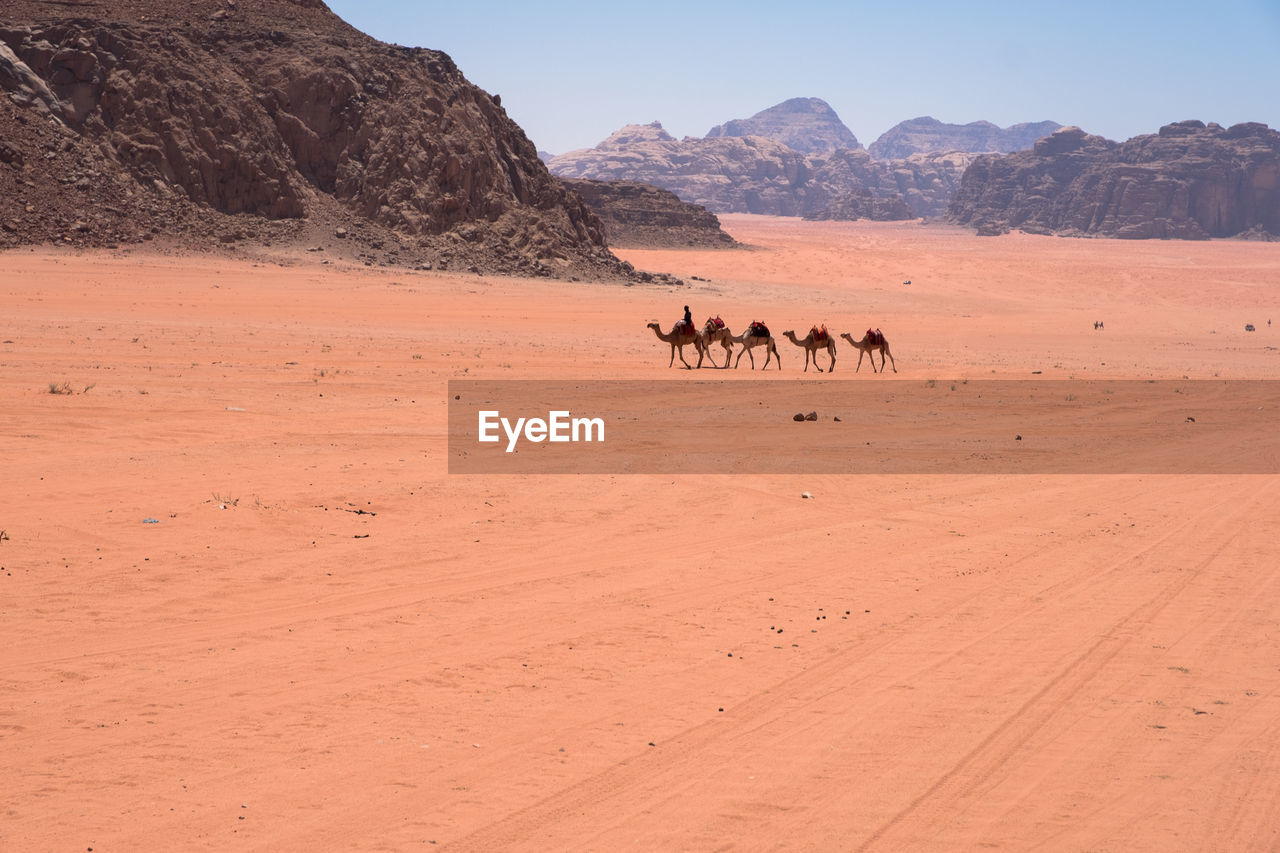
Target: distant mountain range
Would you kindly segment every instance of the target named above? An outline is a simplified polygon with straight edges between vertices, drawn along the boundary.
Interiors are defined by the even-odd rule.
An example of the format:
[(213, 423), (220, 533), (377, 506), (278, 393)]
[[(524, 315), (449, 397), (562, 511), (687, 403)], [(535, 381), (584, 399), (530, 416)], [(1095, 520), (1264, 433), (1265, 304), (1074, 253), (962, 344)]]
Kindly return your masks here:
[(991, 235), (1015, 228), (1031, 232), (1147, 238), (1269, 237), (1280, 234), (1280, 134), (1259, 123), (1223, 127), (1198, 121), (1178, 122), (1121, 144), (1049, 121), (1000, 128), (984, 120), (958, 126), (924, 116), (899, 123), (864, 150), (830, 107), (818, 98), (797, 98), (713, 128), (706, 137), (677, 140), (656, 123), (626, 126), (595, 147), (552, 157), (547, 164), (554, 175), (577, 178), (637, 181), (660, 187), (715, 213), (742, 212), (823, 219), (904, 219), (941, 216)]
[(846, 127), (832, 108), (823, 100), (816, 98), (794, 98), (762, 111), (747, 119), (732, 120), (712, 128), (704, 138), (741, 137), (754, 136), (772, 139), (804, 154), (827, 152), (843, 149), (857, 149), (861, 147), (855, 135)]
[(965, 125), (947, 124), (927, 116), (901, 122), (880, 136), (868, 149), (873, 158), (884, 160), (902, 159), (915, 154), (944, 153), (954, 151), (982, 153), (1009, 153), (1032, 148), (1037, 140), (1054, 132), (1063, 125), (1050, 121), (1016, 124), (1004, 129), (986, 121), (976, 121)]
[(714, 127), (705, 137), (677, 140), (657, 122), (623, 127), (595, 147), (547, 158), (552, 174), (570, 178), (636, 181), (651, 184), (716, 213), (741, 212), (821, 218), (905, 219), (943, 215), (962, 174), (977, 153), (1009, 150), (1038, 128), (1050, 132), (1060, 126), (1053, 122), (1016, 126), (1003, 131), (986, 122), (953, 126), (929, 118), (915, 119), (896, 126), (873, 144), (873, 150), (883, 141), (901, 156), (884, 161), (865, 149), (826, 102), (816, 98), (794, 98), (753, 115)]

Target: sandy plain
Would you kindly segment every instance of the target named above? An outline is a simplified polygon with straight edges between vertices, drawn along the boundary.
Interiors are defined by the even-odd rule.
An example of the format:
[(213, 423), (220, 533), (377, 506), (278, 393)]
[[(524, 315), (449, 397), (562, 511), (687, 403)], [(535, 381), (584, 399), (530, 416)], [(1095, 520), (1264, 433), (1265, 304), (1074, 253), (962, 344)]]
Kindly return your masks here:
[[(654, 379), (679, 384), (713, 375), (667, 368), (668, 353), (643, 324), (718, 313), (736, 327), (758, 317), (781, 329), (886, 330), (905, 381), (1041, 377), (1273, 379), (1280, 362), (1280, 245), (977, 237), (951, 228), (724, 216), (725, 229), (752, 249), (735, 251), (618, 250), (638, 267), (684, 275), (688, 287), (632, 287), (322, 265), (310, 254), (274, 263), (199, 256), (14, 251), (0, 256), (0, 530), (0, 779), (0, 848), (7, 850), (968, 850), (1275, 850), (1280, 844), (1280, 483), (1276, 475), (449, 475), (445, 456), (448, 379)], [(740, 383), (807, 381), (800, 351), (782, 340), (783, 372), (716, 371)], [(844, 346), (835, 381), (884, 381), (854, 366)]]

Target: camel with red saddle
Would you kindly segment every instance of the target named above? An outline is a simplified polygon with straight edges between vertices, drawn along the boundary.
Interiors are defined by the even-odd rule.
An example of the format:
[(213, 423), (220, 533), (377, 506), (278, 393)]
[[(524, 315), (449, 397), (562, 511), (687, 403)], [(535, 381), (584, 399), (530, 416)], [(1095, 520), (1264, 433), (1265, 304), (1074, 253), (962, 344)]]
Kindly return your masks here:
[(783, 335), (789, 339), (792, 343), (805, 349), (806, 354), (805, 373), (809, 364), (810, 357), (812, 356), (814, 366), (822, 373), (822, 368), (818, 365), (816, 357), (819, 349), (825, 349), (830, 357), (829, 372), (833, 372), (836, 359), (836, 349), (834, 337), (827, 331), (825, 325), (820, 328), (816, 326), (812, 327), (808, 335), (802, 340), (797, 339), (794, 331), (784, 331)]
[(880, 351), (882, 358), (880, 370), (882, 373), (886, 355), (892, 364), (892, 369), (896, 373), (896, 362), (891, 354), (887, 340), (879, 329), (873, 330), (868, 329), (861, 341), (855, 341), (849, 333), (842, 333), (841, 337), (845, 338), (850, 344), (859, 350), (858, 366), (854, 369), (856, 373), (861, 363), (864, 354), (866, 355), (875, 373), (874, 355), (876, 351)]
[(713, 366), (717, 366), (711, 354), (711, 346), (715, 343), (719, 343), (724, 347), (726, 357), (725, 368), (729, 367), (729, 360), (732, 354), (732, 334), (721, 318), (717, 317), (708, 319), (699, 333), (701, 340), (701, 346)]
[(700, 367), (704, 356), (703, 341), (697, 330), (691, 324), (687, 324), (682, 319), (674, 325), (671, 332), (664, 334), (657, 322), (648, 323), (646, 327), (653, 330), (659, 339), (671, 345), (671, 358), (668, 366), (672, 367), (678, 351), (680, 358), (686, 369), (694, 369), (685, 360), (683, 354), (683, 347), (687, 345), (693, 345), (698, 353), (698, 367)]
[(742, 335), (730, 336), (729, 341), (733, 344), (740, 344), (742, 347), (734, 364), (735, 369), (739, 366), (742, 354), (748, 354), (752, 370), (754, 367), (754, 357), (750, 350), (758, 346), (764, 346), (766, 350), (766, 360), (764, 365), (766, 369), (771, 357), (776, 360), (778, 369), (781, 369), (780, 356), (777, 350), (775, 340), (764, 323), (752, 322), (747, 328)]

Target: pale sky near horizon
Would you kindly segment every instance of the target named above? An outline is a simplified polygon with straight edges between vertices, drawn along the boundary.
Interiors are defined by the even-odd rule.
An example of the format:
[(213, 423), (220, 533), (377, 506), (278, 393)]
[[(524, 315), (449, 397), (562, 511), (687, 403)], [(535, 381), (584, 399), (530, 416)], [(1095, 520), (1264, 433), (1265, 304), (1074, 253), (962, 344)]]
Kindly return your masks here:
[(594, 146), (623, 125), (659, 121), (673, 137), (704, 136), (713, 126), (752, 114), (793, 97), (818, 97), (828, 102), (865, 147), (899, 121), (927, 115), (952, 124), (986, 119), (998, 125), (1051, 120), (1117, 140), (1155, 131), (1163, 124), (1190, 118), (1227, 125), (1254, 120), (1280, 130), (1280, 0), (1218, 0), (1214, 3), (1142, 0), (1051, 2), (999, 0), (866, 2), (795, 0), (787, 3), (654, 0), (647, 2), (411, 2), (407, 0), (327, 0), (331, 10), (359, 29), (383, 41), (441, 50), (450, 55), (471, 82), (502, 97), (502, 105), (539, 149), (555, 154)]

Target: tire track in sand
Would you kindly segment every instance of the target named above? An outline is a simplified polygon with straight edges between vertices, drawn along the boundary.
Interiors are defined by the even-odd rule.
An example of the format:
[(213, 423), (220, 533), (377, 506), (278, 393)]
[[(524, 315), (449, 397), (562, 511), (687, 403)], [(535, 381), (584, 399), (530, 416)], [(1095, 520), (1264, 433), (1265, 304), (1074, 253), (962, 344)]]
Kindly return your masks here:
[[(864, 852), (880, 845), (894, 850), (938, 835), (935, 830), (954, 823), (955, 807), (987, 781), (999, 775), (1002, 768), (1055, 717), (1069, 698), (1083, 690), (1128, 643), (1134, 627), (1147, 624), (1182, 593), (1227, 548), (1254, 511), (1262, 493), (1272, 490), (1270, 481), (1242, 501), (1235, 494), (1197, 516), (1211, 515), (1215, 518), (1207, 530), (1190, 522), (1179, 529), (1192, 526), (1200, 543), (1213, 543), (1210, 552), (1196, 563), (1192, 570), (1177, 573), (1175, 582), (1161, 589), (1155, 596), (1131, 609), (1093, 644), (1075, 658), (940, 778), (853, 849)], [(1175, 536), (1169, 535), (1144, 550), (1148, 553), (1170, 545)], [(906, 837), (893, 837), (910, 819), (913, 829)], [(1236, 506), (1228, 516), (1220, 516), (1217, 511), (1228, 502)]]

